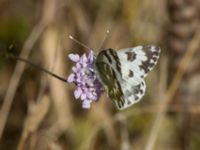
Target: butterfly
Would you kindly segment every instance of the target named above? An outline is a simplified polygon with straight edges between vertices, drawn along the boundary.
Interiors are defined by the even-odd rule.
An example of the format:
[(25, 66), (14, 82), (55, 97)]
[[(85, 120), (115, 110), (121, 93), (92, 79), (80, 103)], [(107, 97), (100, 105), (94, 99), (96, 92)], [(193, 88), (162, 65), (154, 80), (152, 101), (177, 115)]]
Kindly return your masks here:
[(148, 45), (144, 46), (139, 46), (131, 48), (127, 48), (116, 51), (112, 49), (107, 49), (102, 51), (98, 54), (96, 58), (95, 65), (98, 77), (104, 88), (108, 96), (113, 102), (116, 107), (121, 110), (126, 108), (140, 101), (142, 97), (143, 97), (145, 93), (146, 87), (144, 79), (157, 63), (161, 50), (158, 46), (152, 45)]

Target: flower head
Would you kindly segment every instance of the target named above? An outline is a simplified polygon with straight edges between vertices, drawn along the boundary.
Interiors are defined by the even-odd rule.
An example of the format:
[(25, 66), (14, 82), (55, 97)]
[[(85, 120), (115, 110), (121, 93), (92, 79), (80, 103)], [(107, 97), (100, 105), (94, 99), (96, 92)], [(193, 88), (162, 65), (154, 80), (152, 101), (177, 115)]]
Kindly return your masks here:
[(92, 50), (90, 50), (89, 54), (87, 57), (85, 53), (81, 56), (80, 56), (77, 54), (70, 54), (68, 55), (71, 60), (76, 63), (74, 67), (72, 67), (72, 72), (67, 79), (68, 83), (75, 83), (76, 87), (77, 86), (74, 92), (74, 95), (76, 99), (79, 99), (79, 97), (82, 101), (82, 107), (89, 109), (92, 101), (97, 101), (99, 98), (102, 92), (102, 88), (100, 83), (95, 72), (94, 63), (94, 55)]

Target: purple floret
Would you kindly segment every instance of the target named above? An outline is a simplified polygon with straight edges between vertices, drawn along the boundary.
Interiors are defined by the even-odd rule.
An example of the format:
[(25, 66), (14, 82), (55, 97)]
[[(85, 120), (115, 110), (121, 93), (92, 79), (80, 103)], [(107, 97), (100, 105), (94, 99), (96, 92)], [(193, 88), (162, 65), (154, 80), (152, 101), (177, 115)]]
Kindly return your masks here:
[(76, 87), (77, 86), (74, 92), (74, 95), (76, 99), (81, 99), (82, 101), (82, 107), (88, 109), (89, 109), (92, 101), (97, 101), (99, 98), (102, 92), (102, 87), (98, 79), (95, 71), (94, 62), (94, 55), (92, 50), (90, 50), (88, 57), (84, 53), (81, 57), (77, 54), (70, 54), (68, 55), (71, 60), (76, 63), (74, 67), (72, 67), (72, 71), (73, 71), (69, 76), (67, 80), (68, 83), (75, 83)]

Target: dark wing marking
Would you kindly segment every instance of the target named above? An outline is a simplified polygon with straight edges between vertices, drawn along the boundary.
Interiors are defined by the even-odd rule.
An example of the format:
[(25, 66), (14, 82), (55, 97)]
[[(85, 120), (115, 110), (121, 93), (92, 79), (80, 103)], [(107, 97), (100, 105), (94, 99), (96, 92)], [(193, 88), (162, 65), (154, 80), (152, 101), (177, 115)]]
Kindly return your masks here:
[(128, 79), (130, 75), (130, 71), (128, 70), (132, 70), (134, 75), (135, 81), (139, 81), (133, 84), (136, 85), (141, 83), (140, 79), (146, 77), (147, 73), (151, 70), (153, 69), (153, 68), (156, 64), (158, 60), (160, 52), (161, 51), (159, 47), (152, 45), (148, 45), (146, 46), (137, 46), (137, 47), (121, 49), (122, 50), (117, 51), (117, 54), (120, 59), (121, 66), (123, 66), (122, 69), (122, 74), (123, 72), (122, 78), (127, 80)]
[(122, 84), (123, 89), (122, 87), (122, 89), (124, 94), (124, 98), (126, 103), (125, 102), (124, 108), (130, 107), (132, 105), (138, 102), (139, 102), (140, 99), (144, 96), (146, 88), (145, 82), (143, 79), (142, 82), (137, 85), (135, 85), (135, 86), (130, 83), (129, 81), (124, 81)]
[(161, 50), (160, 49), (158, 46), (150, 45), (145, 45), (147, 46), (142, 46), (142, 50), (144, 51), (147, 58), (147, 60), (141, 62), (143, 63), (140, 65), (140, 68), (144, 70), (146, 74), (151, 70), (153, 69), (153, 68), (156, 64), (158, 60), (160, 53)]
[(96, 63), (96, 66), (98, 70), (99, 75), (101, 79), (102, 84), (106, 92), (109, 97), (114, 103), (117, 107), (119, 109), (120, 109), (124, 106), (125, 102), (124, 98), (123, 97), (123, 93), (120, 85), (117, 79), (115, 71), (106, 63), (100, 62), (102, 63)]
[(105, 90), (110, 98), (114, 103), (118, 109), (123, 109), (128, 107), (139, 101), (144, 95), (146, 87), (145, 83), (143, 78), (146, 77), (147, 73), (154, 67), (158, 60), (160, 52), (160, 48), (156, 46), (152, 45), (148, 45), (146, 46), (139, 46), (132, 48), (122, 49), (117, 52), (111, 49), (101, 51), (97, 57), (96, 62), (96, 68), (100, 79), (103, 85)]
[(136, 53), (133, 51), (128, 51), (124, 53), (127, 55), (127, 60), (132, 62), (133, 61), (136, 59)]
[(124, 107), (125, 103), (124, 97), (123, 96), (123, 92), (120, 83), (121, 77), (122, 79), (121, 72), (121, 65), (118, 57), (116, 52), (114, 50), (110, 49), (108, 49), (100, 52), (96, 59), (96, 68), (103, 86), (109, 97), (114, 103), (118, 109), (122, 109)]

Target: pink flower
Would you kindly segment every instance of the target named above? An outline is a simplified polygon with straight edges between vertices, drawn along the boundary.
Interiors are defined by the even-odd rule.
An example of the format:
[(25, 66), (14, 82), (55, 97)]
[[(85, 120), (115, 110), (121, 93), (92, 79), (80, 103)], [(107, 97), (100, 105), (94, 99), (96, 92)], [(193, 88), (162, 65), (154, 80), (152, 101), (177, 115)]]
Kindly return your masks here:
[(76, 63), (74, 67), (72, 67), (72, 72), (68, 77), (67, 82), (70, 83), (75, 83), (76, 87), (77, 86), (74, 92), (74, 95), (76, 99), (81, 99), (82, 101), (82, 107), (88, 109), (89, 109), (92, 101), (97, 101), (99, 98), (103, 90), (102, 91), (102, 87), (98, 79), (95, 71), (94, 62), (94, 55), (92, 50), (91, 50), (87, 58), (86, 54), (84, 54), (81, 56), (80, 56), (77, 54), (70, 54), (68, 55), (71, 60)]

